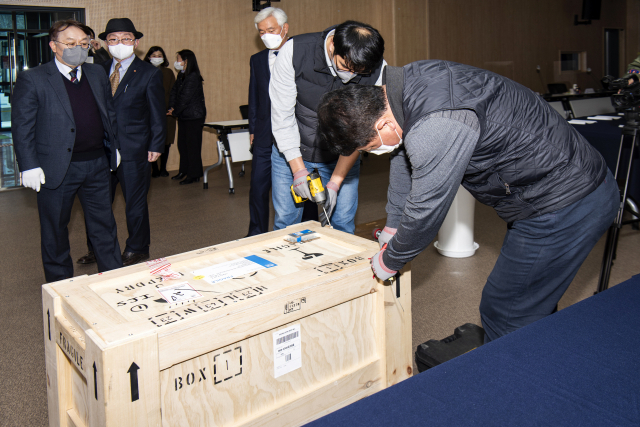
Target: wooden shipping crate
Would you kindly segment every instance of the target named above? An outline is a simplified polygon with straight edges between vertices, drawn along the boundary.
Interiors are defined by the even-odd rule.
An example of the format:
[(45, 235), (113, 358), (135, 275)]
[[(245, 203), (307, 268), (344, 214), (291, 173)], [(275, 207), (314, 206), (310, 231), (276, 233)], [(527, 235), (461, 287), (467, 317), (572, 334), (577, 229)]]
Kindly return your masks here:
[[(396, 298), (396, 284), (382, 283), (372, 277), (369, 258), (379, 249), (375, 242), (322, 227), (313, 221), (282, 230), (177, 255), (152, 266), (144, 263), (96, 275), (82, 276), (42, 286), (49, 413), (50, 426), (186, 426), (275, 425), (279, 427), (303, 424), (412, 376), (410, 270), (404, 269), (400, 281), (401, 297)], [(306, 229), (318, 231), (320, 239), (294, 244), (284, 241), (287, 234)], [(162, 275), (175, 278), (162, 281)]]

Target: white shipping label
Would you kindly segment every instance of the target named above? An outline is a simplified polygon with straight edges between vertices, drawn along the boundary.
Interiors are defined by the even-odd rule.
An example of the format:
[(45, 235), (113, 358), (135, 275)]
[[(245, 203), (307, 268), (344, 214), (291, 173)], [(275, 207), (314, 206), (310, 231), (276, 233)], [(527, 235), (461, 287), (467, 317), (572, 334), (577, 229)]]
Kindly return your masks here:
[(168, 286), (162, 288), (158, 288), (157, 290), (165, 301), (166, 301), (170, 304), (176, 304), (181, 302), (194, 300), (203, 296), (188, 283), (190, 282), (182, 282), (177, 284)]
[(240, 276), (255, 272), (262, 269), (275, 267), (277, 265), (259, 256), (250, 256), (218, 264), (191, 272), (195, 277), (203, 276), (203, 279), (210, 284), (214, 284)]
[(301, 337), (300, 324), (294, 325), (273, 333), (274, 355), (274, 378), (277, 378), (301, 367), (302, 358), (301, 357)]

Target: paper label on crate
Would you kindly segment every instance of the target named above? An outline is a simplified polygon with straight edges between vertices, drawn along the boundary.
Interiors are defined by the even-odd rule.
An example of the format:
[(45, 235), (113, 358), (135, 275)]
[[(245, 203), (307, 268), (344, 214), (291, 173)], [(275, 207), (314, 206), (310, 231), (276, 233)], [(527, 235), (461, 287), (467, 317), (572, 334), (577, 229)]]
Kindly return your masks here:
[(180, 283), (157, 289), (157, 290), (165, 301), (166, 301), (170, 304), (178, 304), (187, 301), (192, 301), (203, 296), (196, 290), (187, 282), (182, 282)]
[(218, 264), (191, 272), (195, 276), (203, 276), (203, 280), (211, 284), (214, 284), (240, 276), (252, 273), (267, 268), (271, 268), (276, 266), (276, 264), (263, 258), (253, 255), (243, 258)]
[(274, 377), (277, 378), (301, 367), (302, 358), (301, 357), (301, 337), (300, 324), (294, 325), (273, 333), (274, 357)]

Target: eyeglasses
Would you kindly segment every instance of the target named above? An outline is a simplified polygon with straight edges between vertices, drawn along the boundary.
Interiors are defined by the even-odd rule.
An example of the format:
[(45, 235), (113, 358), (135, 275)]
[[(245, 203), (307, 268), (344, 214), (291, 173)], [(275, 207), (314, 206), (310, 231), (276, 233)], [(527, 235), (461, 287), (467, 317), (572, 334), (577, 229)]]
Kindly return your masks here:
[(79, 45), (80, 47), (84, 49), (88, 49), (91, 46), (90, 43), (86, 42), (80, 43), (66, 43), (54, 40), (55, 43), (58, 43), (63, 44), (67, 46), (67, 48), (74, 48)]
[(136, 39), (126, 38), (121, 39), (113, 38), (109, 38), (108, 40), (107, 38), (107, 43), (112, 46), (114, 46), (120, 43), (124, 45), (133, 45), (135, 40)]

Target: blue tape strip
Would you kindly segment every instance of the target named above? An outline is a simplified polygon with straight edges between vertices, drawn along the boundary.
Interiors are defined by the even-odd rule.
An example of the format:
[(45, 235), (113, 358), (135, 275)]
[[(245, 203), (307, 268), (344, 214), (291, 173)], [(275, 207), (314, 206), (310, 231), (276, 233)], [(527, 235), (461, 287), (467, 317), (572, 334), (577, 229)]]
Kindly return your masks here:
[(245, 259), (246, 259), (253, 262), (265, 267), (265, 268), (269, 268), (277, 266), (276, 264), (263, 258), (253, 255), (245, 257)]

